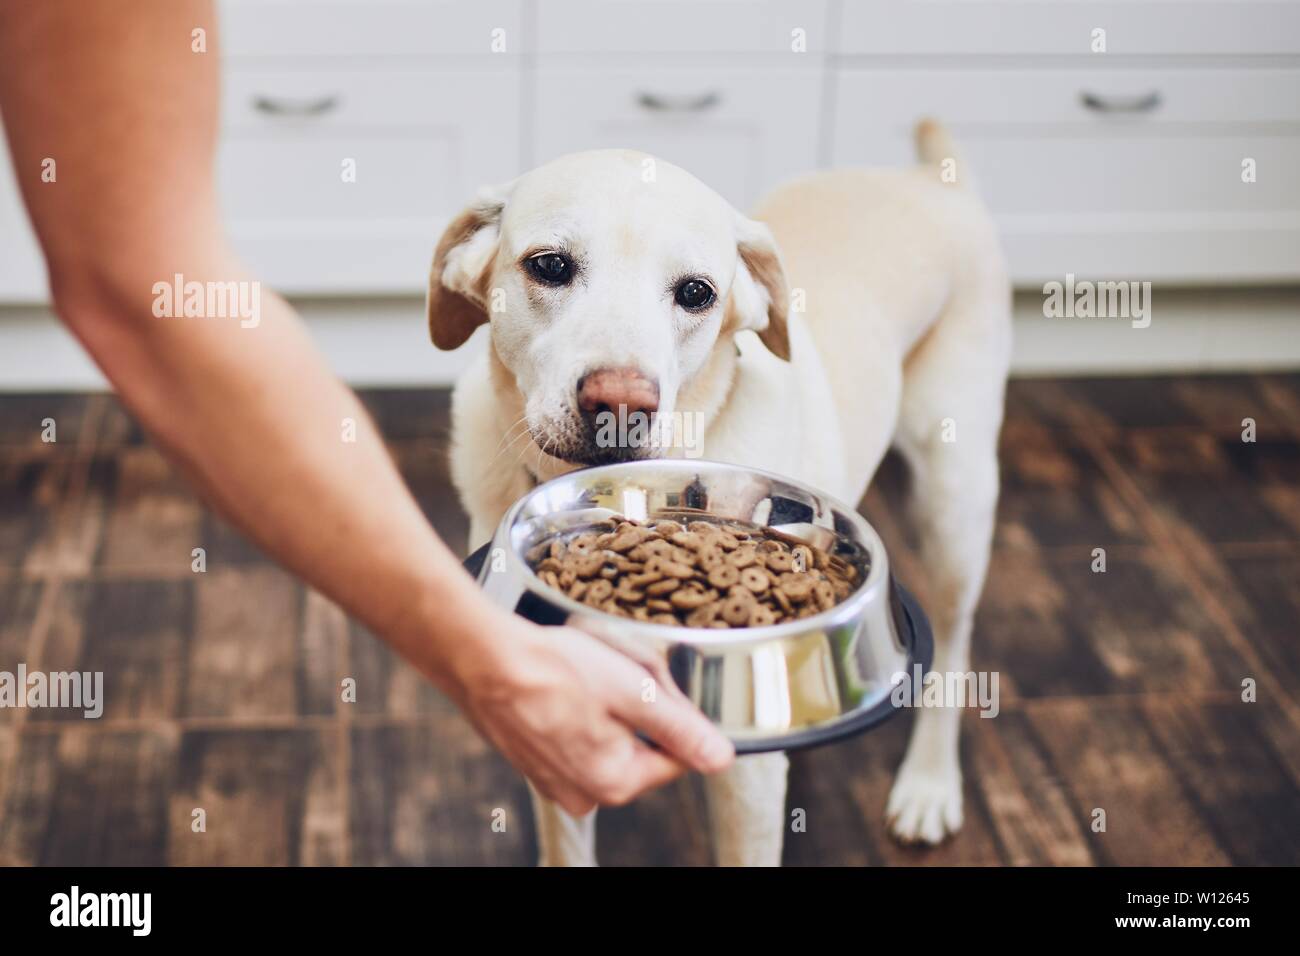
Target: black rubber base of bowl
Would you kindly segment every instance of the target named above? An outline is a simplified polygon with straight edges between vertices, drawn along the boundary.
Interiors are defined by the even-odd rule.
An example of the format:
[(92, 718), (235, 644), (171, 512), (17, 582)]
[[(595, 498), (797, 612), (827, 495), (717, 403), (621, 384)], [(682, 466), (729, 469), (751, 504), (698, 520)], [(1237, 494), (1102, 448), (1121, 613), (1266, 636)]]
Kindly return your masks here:
[[(747, 754), (808, 749), (839, 741), (866, 731), (884, 722), (902, 708), (895, 705), (892, 694), (874, 706), (814, 728), (769, 738), (733, 741), (737, 754)], [(918, 663), (922, 674), (928, 673), (932, 662), (933, 638), (929, 621), (916, 599), (891, 575), (891, 602), (897, 630), (908, 653), (907, 673), (910, 680)], [(562, 624), (566, 618), (564, 612), (530, 594), (525, 594), (515, 611), (535, 623), (550, 625)], [(489, 552), (490, 544), (485, 544), (464, 560), (463, 565), (476, 581)]]

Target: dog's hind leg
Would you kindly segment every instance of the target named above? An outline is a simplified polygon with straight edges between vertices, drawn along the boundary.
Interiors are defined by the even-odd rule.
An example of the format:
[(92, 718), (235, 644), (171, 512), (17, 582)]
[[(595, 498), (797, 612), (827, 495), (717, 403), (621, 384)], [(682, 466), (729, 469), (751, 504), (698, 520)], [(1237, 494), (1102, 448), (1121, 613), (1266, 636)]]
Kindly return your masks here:
[(705, 778), (705, 782), (715, 860), (719, 866), (780, 866), (785, 823), (784, 812), (787, 780), (788, 760), (784, 753), (768, 753), (741, 757), (728, 770)]
[(540, 794), (530, 782), (529, 786), (536, 826), (539, 854), (538, 865), (546, 867), (596, 866), (595, 845), (596, 810), (592, 811), (580, 818), (574, 817)]
[[(987, 301), (984, 315), (961, 314), (952, 307), (908, 362), (896, 444), (912, 470), (911, 514), (918, 531), (935, 645), (932, 669), (940, 675), (968, 672), (973, 618), (989, 562), (999, 484), (997, 453), (1009, 340), (1009, 320)], [(892, 832), (901, 840), (937, 843), (962, 824), (962, 779), (959, 758), (960, 702), (944, 701), (945, 706), (919, 708), (905, 757), (888, 800), (887, 815)]]

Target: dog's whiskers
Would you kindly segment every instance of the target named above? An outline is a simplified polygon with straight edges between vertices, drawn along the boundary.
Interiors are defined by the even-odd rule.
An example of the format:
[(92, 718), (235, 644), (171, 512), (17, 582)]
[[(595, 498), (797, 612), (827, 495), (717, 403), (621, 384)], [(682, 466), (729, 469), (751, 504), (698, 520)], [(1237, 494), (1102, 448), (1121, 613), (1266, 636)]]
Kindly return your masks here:
[(526, 415), (524, 415), (509, 426), (503, 433), (502, 437), (495, 451), (499, 454), (502, 450), (511, 433), (517, 428), (521, 426), (526, 426)]
[[(526, 443), (523, 448), (521, 448), (519, 452), (511, 463), (511, 467), (521, 464), (528, 451), (528, 447)], [(526, 430), (525, 435), (531, 438), (532, 436), (531, 430)]]
[(535, 472), (540, 473), (542, 466), (542, 461), (543, 457), (549, 454), (549, 448), (553, 441), (555, 441), (555, 436), (548, 436), (544, 444), (539, 450)]
[[(489, 462), (485, 471), (491, 468), (502, 455), (514, 448), (519, 441), (530, 434), (525, 420), (521, 419), (509, 428), (501, 442), (499, 442), (497, 451)], [(523, 426), (522, 430), (512, 438), (509, 437), (510, 432), (521, 425)]]

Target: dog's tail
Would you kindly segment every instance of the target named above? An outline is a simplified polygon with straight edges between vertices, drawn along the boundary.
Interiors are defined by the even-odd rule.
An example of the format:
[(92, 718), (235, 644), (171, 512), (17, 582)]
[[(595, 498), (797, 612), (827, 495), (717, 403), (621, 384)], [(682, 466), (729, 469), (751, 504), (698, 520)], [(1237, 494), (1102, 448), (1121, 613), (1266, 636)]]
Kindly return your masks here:
[(973, 189), (975, 184), (967, 165), (960, 155), (956, 145), (948, 131), (939, 121), (929, 117), (919, 120), (914, 129), (915, 146), (918, 159), (922, 164), (935, 166), (941, 182)]

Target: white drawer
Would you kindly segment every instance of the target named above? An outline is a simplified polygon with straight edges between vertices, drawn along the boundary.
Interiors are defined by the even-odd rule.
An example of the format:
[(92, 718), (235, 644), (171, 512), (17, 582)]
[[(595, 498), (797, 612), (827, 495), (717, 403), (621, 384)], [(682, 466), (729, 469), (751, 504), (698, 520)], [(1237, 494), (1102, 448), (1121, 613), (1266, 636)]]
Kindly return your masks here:
[(539, 53), (670, 53), (674, 54), (731, 53), (791, 54), (796, 30), (800, 30), (808, 53), (822, 53), (827, 47), (828, 10), (826, 0), (557, 0), (536, 4), (534, 19)]
[(510, 64), (498, 69), (486, 63), (454, 70), (394, 69), (377, 70), (337, 67), (308, 70), (243, 69), (226, 71), (223, 76), (221, 122), (224, 133), (269, 136), (304, 134), (325, 130), (383, 129), (452, 126), (463, 129), (467, 123), (517, 122), (519, 72)]
[(1043, 127), (1043, 136), (1051, 133), (1047, 126), (1063, 125), (1097, 131), (1121, 131), (1138, 128), (1182, 126), (1189, 123), (1292, 123), (1300, 121), (1300, 69), (1136, 69), (1096, 70), (1074, 69), (945, 69), (929, 66), (915, 69), (846, 68), (839, 72), (841, 96), (837, 100), (838, 128), (852, 136), (852, 115), (865, 109), (871, 123), (911, 123), (924, 112), (954, 124), (999, 124), (1018, 127)]
[(518, 53), (524, 41), (521, 25), (521, 0), (285, 0), (222, 0), (219, 4), (221, 45), (225, 57), (404, 56), (493, 56), (494, 30), (504, 30), (505, 54)]
[(543, 67), (537, 75), (535, 113), (536, 163), (582, 149), (622, 147), (644, 150), (684, 168), (744, 210), (775, 183), (815, 167), (822, 75), (815, 70), (747, 69), (613, 69), (596, 72)]
[(1300, 6), (1290, 0), (1129, 0), (1125, 2), (1079, 2), (1071, 0), (843, 0), (837, 51), (850, 54), (1074, 54), (1103, 58), (1092, 50), (1094, 28), (1105, 29), (1106, 54), (1259, 54), (1300, 52)]
[[(911, 128), (920, 115), (938, 116), (952, 130), (975, 183), (999, 220), (1016, 280), (1030, 284), (1065, 274), (1125, 274), (1155, 281), (1285, 281), (1300, 277), (1300, 151), (1300, 131), (1294, 126), (1300, 106), (1300, 71), (1260, 70), (1082, 72), (846, 70), (839, 79), (832, 155), (836, 164), (913, 164)], [(1159, 90), (1163, 104), (1149, 113), (1099, 113), (1080, 104), (1081, 89), (1118, 100)], [(1242, 162), (1255, 160), (1256, 182), (1242, 182)]]
[[(514, 71), (481, 70), (469, 72), (238, 72), (226, 77), (218, 168), (223, 211), (236, 246), (260, 276), (282, 291), (310, 293), (417, 292), (422, 289), (429, 258), (442, 223), (469, 200), (481, 183), (509, 180), (519, 171), (519, 78)], [(344, 180), (344, 160), (355, 161), (355, 181)], [(257, 101), (272, 102), (288, 113), (258, 109)]]

